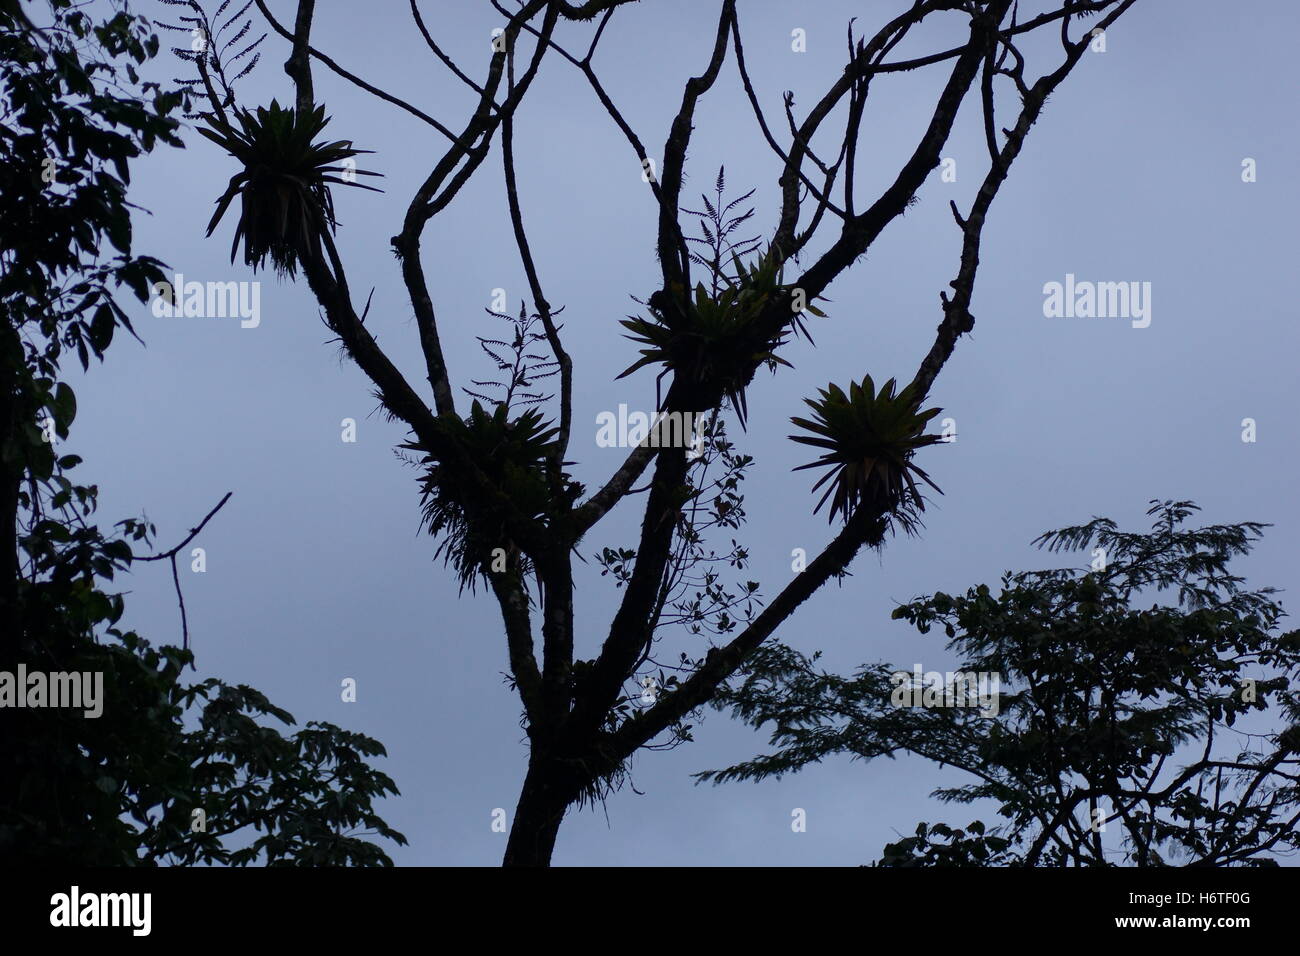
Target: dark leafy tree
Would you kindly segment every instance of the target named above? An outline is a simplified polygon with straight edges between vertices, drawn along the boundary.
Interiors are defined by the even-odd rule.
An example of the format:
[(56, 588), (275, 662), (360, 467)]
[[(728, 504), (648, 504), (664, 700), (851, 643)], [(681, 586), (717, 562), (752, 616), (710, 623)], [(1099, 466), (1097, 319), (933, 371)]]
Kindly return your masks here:
[(974, 821), (965, 830), (942, 824), (919, 823), (913, 835), (886, 845), (881, 858), (873, 866), (902, 868), (941, 867), (1007, 866), (1016, 864), (1018, 860), (1014, 853), (1008, 851), (1011, 841), (987, 831), (983, 822)]
[[(744, 661), (823, 584), (842, 577), (862, 547), (880, 547), (913, 494), (911, 457), (926, 441), (913, 427), (937, 374), (975, 321), (970, 311), (986, 215), (1046, 103), (1085, 54), (1093, 28), (1109, 29), (1135, 0), (1070, 0), (1022, 21), (1013, 0), (926, 0), (905, 4), (869, 38), (850, 37), (847, 67), (801, 119), (786, 95), (787, 137), (769, 120), (747, 70), (737, 3), (721, 0), (708, 59), (686, 84), (656, 165), (592, 67), (611, 20), (630, 0), (492, 0), (503, 24), (482, 78), (473, 78), (446, 53), (415, 0), (410, 15), (434, 58), (471, 91), (476, 104), (464, 121), (445, 121), (349, 72), (311, 42), (315, 0), (299, 0), (293, 23), (280, 23), (264, 0), (254, 0), (264, 20), (289, 48), (284, 70), (293, 81), (299, 117), (315, 109), (312, 66), (322, 67), (420, 121), (447, 143), (418, 185), (392, 244), (413, 312), (429, 390), (408, 380), (370, 332), (350, 289), (346, 257), (317, 215), (318, 243), (284, 233), (267, 239), (291, 244), (328, 327), (371, 382), (385, 412), (411, 430), (407, 447), (422, 453), (427, 526), (439, 536), (461, 580), (485, 578), (500, 606), (512, 682), (519, 694), (530, 757), (504, 859), (507, 864), (546, 865), (567, 808), (616, 787), (634, 753), (672, 738)], [(643, 441), (589, 496), (570, 470), (574, 372), (533, 254), (515, 176), (515, 116), (541, 69), (558, 58), (577, 70), (632, 150), (658, 214), (654, 242), (661, 276), (645, 301), (646, 313), (623, 324), (642, 353), (625, 374), (653, 366), (660, 376), (656, 407), (666, 415), (732, 415), (747, 426), (747, 392), (759, 367), (788, 372), (785, 350), (829, 288), (911, 204), (942, 156), (963, 101), (975, 100), (987, 133), (989, 164), (969, 209), (952, 208), (961, 243), (960, 264), (940, 300), (942, 316), (933, 344), (899, 395), (875, 395), (877, 419), (901, 423), (896, 435), (834, 435), (841, 495), (831, 510), (844, 524), (792, 582), (732, 630), (733, 618), (712, 617), (727, 638), (706, 648), (697, 640), (678, 656), (683, 675), (644, 706), (642, 668), (653, 660), (681, 565), (707, 556), (692, 518), (719, 512), (694, 509), (706, 456), (692, 457), (682, 443)], [(560, 374), (556, 398), (520, 412), (480, 404), (465, 418), (446, 360), (422, 245), (429, 222), (451, 205), (490, 154), (502, 157), (507, 207), (530, 302)], [(714, 87), (731, 59), (762, 135), (781, 165), (772, 227), (761, 241), (740, 239), (749, 218), (721, 196), (705, 200), (703, 244), (685, 238), (681, 194), (697, 105)], [(942, 89), (908, 158), (882, 192), (865, 198), (856, 177), (861, 121), (876, 76), (921, 68), (943, 71)], [(632, 500), (643, 517), (635, 546), (597, 549), (621, 585), (621, 601), (598, 647), (580, 647), (574, 629), (574, 556), (586, 536), (620, 503)], [(919, 25), (948, 18), (961, 21), (958, 46), (907, 60), (895, 52)], [(1019, 44), (1028, 34), (1060, 38), (1047, 71), (1034, 78)], [(750, 590), (713, 590), (705, 577), (701, 609), (757, 600)], [(720, 502), (731, 516), (743, 455), (722, 463), (730, 474)], [(820, 154), (831, 128), (843, 120), (837, 155)], [(303, 195), (309, 202), (321, 178), (310, 173)], [(504, 565), (489, 560), (494, 548), (510, 556)], [(685, 620), (699, 624), (688, 594)]]
[[(127, 810), (139, 826), (142, 864), (179, 865), (210, 861), (225, 865), (392, 866), (386, 851), (371, 838), (378, 836), (405, 845), (406, 837), (386, 824), (374, 809), (374, 800), (399, 793), (392, 780), (367, 762), (387, 754), (380, 742), (325, 722), (312, 721), (289, 737), (258, 720), (268, 716), (284, 725), (295, 724), (294, 718), (251, 688), (210, 679), (196, 685), (170, 688), (177, 709), (198, 715), (198, 729), (175, 734), (166, 759), (175, 769), (172, 788), (141, 788), (127, 794)], [(202, 811), (203, 829), (196, 828), (196, 812)]]
[(1185, 522), (1197, 509), (1191, 502), (1152, 502), (1153, 529), (1145, 533), (1124, 532), (1107, 518), (1045, 534), (1035, 543), (1052, 551), (1089, 551), (1090, 566), (1005, 574), (998, 593), (983, 584), (955, 597), (942, 593), (901, 606), (893, 613), (925, 633), (940, 626), (961, 662), (954, 673), (1000, 675), (1000, 701), (996, 716), (965, 708), (898, 706), (902, 675), (880, 663), (846, 678), (820, 671), (811, 658), (780, 645), (763, 648), (748, 661), (744, 677), (714, 700), (757, 728), (771, 726), (775, 752), (700, 778), (717, 782), (780, 776), (839, 753), (863, 760), (907, 752), (965, 772), (972, 782), (935, 792), (945, 802), (995, 801), (1005, 824), (995, 829), (976, 822), (964, 831), (922, 823), (912, 836), (887, 847), (880, 865), (1173, 866), (1271, 865), (1300, 846), (1300, 631), (1282, 632), (1283, 611), (1270, 587), (1251, 591), (1228, 565), (1248, 553), (1266, 526), (1253, 522), (1187, 529)]
[(384, 751), (377, 741), (325, 723), (311, 723), (289, 737), (260, 721), (266, 717), (290, 725), (294, 719), (251, 688), (211, 679), (187, 687), (179, 678), (193, 657), (188, 648), (156, 647), (119, 625), (126, 607), (113, 582), (136, 561), (167, 556), (145, 554), (155, 533), (149, 523), (127, 518), (107, 534), (94, 522), (98, 488), (70, 477), (82, 460), (58, 450), (76, 417), (76, 396), (60, 372), (70, 350), (85, 368), (106, 352), (119, 328), (134, 333), (118, 296), (144, 301), (164, 275), (161, 261), (132, 253), (131, 206), (126, 197), (131, 161), (161, 144), (180, 146), (175, 118), (184, 96), (139, 79), (138, 69), (158, 53), (158, 37), (121, 2), (95, 20), (84, 3), (50, 0), (45, 15), (26, 17), (11, 3), (0, 8), (0, 547), (0, 671), (15, 684), (19, 672), (102, 674), (97, 718), (80, 709), (0, 707), (0, 857), (10, 864), (145, 865), (200, 862), (375, 865), (390, 861), (370, 835), (405, 841), (374, 812), (374, 800), (397, 791), (391, 780), (366, 762)]

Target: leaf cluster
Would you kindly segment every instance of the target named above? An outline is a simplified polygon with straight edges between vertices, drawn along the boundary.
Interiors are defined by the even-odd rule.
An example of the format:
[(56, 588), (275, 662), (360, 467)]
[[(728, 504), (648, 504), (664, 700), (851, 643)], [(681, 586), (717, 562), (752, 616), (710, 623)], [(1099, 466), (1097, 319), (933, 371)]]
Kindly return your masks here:
[(210, 236), (236, 199), (241, 203), (231, 250), (232, 263), (242, 240), (245, 262), (256, 270), (269, 258), (279, 275), (293, 277), (300, 262), (321, 257), (323, 236), (337, 228), (330, 185), (349, 185), (373, 191), (379, 190), (351, 180), (352, 175), (376, 176), (380, 174), (343, 165), (353, 156), (372, 151), (355, 149), (348, 140), (325, 142), (316, 140), (329, 121), (322, 105), (305, 114), (292, 107), (281, 107), (274, 99), (269, 108), (259, 107), (253, 112), (233, 107), (234, 123), (224, 111), (204, 114), (206, 124), (197, 130), (233, 156), (244, 168), (232, 177), (206, 229)]
[(818, 459), (794, 470), (824, 467), (829, 469), (813, 486), (814, 492), (824, 484), (830, 483), (813, 511), (817, 513), (830, 499), (829, 521), (839, 514), (846, 521), (864, 503), (881, 513), (894, 515), (910, 529), (916, 512), (925, 508), (913, 474), (938, 491), (926, 472), (912, 461), (915, 451), (942, 440), (941, 436), (923, 433), (927, 423), (942, 411), (936, 407), (922, 412), (911, 385), (896, 394), (896, 382), (892, 378), (877, 391), (870, 376), (865, 376), (861, 383), (851, 383), (848, 393), (833, 383), (820, 391), (820, 400), (804, 399), (815, 415), (812, 419), (792, 417), (792, 423), (814, 434), (788, 436), (794, 441), (826, 450)]

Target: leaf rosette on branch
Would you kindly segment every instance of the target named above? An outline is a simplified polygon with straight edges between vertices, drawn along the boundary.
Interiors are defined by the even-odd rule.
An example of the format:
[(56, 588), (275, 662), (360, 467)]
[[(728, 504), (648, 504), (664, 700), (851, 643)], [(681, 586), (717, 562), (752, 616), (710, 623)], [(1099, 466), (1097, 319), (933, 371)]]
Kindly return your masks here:
[[(504, 548), (513, 561), (527, 561), (512, 543), (511, 525), (519, 516), (528, 519), (542, 518), (554, 510), (547, 464), (555, 452), (558, 429), (550, 426), (539, 409), (526, 409), (513, 419), (508, 417), (509, 408), (501, 403), (490, 413), (475, 399), (468, 419), (446, 416), (438, 420), (448, 447), (433, 453), (413, 443), (403, 447), (427, 452), (422, 464), (429, 466), (420, 481), (425, 525), (431, 534), (442, 538), (435, 555), (457, 570), (461, 587), (473, 587), (478, 575), (490, 567), (494, 548)], [(513, 514), (503, 513), (481, 493), (480, 478), (501, 491)], [(460, 466), (460, 456), (473, 463), (473, 469)]]
[(895, 394), (896, 380), (890, 379), (877, 391), (869, 374), (859, 383), (852, 383), (847, 394), (835, 383), (820, 391), (820, 400), (804, 399), (814, 413), (815, 420), (791, 417), (792, 423), (815, 434), (788, 436), (794, 441), (828, 450), (817, 460), (794, 468), (800, 470), (827, 466), (829, 470), (813, 485), (813, 491), (830, 482), (814, 510), (816, 514), (831, 498), (830, 521), (838, 514), (846, 521), (863, 502), (882, 513), (892, 514), (909, 531), (915, 524), (915, 513), (924, 510), (923, 499), (912, 475), (920, 478), (937, 491), (942, 492), (912, 458), (918, 449), (942, 441), (942, 436), (923, 433), (927, 423), (942, 411), (938, 407), (922, 411), (912, 385)]
[(309, 113), (282, 107), (274, 99), (269, 108), (258, 107), (255, 113), (239, 108), (232, 109), (237, 126), (224, 110), (202, 114), (208, 125), (198, 127), (198, 132), (220, 146), (243, 165), (243, 170), (232, 177), (206, 230), (209, 237), (237, 198), (242, 204), (231, 249), (232, 263), (242, 239), (245, 263), (257, 269), (269, 258), (280, 276), (294, 277), (298, 263), (321, 256), (322, 238), (337, 226), (329, 184), (356, 186), (373, 191), (379, 190), (342, 177), (356, 175), (376, 176), (380, 174), (343, 165), (354, 156), (373, 151), (355, 149), (350, 141), (318, 142), (317, 138), (329, 121), (321, 105)]
[[(671, 296), (653, 295), (649, 303), (654, 319), (631, 317), (621, 322), (633, 341), (648, 347), (641, 349), (641, 358), (617, 377), (623, 378), (648, 365), (661, 364), (684, 386), (690, 411), (702, 411), (717, 405), (712, 396), (720, 394), (735, 411), (743, 429), (747, 421), (746, 389), (760, 364), (791, 366), (775, 353), (792, 331), (811, 340), (800, 314), (791, 307), (792, 321), (774, 333), (765, 319), (772, 304), (784, 297), (794, 301), (794, 291), (783, 284), (783, 262), (775, 245), (746, 268), (734, 254), (735, 281), (725, 281), (715, 297), (702, 282), (696, 284), (693, 299), (682, 286), (673, 287)], [(826, 314), (808, 304), (807, 311), (822, 318)]]

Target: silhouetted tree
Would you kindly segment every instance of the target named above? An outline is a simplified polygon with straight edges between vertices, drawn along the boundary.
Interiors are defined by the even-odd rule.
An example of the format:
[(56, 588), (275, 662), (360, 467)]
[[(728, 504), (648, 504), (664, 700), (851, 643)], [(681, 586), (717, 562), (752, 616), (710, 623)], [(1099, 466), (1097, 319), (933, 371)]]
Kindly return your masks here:
[[(946, 803), (995, 800), (1006, 825), (992, 829), (977, 821), (965, 829), (920, 823), (914, 835), (888, 845), (878, 865), (1181, 866), (1276, 865), (1277, 857), (1300, 849), (1300, 631), (1281, 632), (1282, 611), (1271, 588), (1250, 591), (1228, 565), (1249, 552), (1265, 526), (1254, 522), (1185, 529), (1195, 504), (1153, 501), (1150, 533), (1123, 532), (1108, 518), (1044, 534), (1035, 543), (1052, 551), (1090, 551), (1090, 567), (1005, 574), (998, 593), (982, 584), (957, 597), (941, 593), (898, 607), (893, 614), (925, 632), (941, 626), (960, 661), (948, 686), (927, 688), (937, 696), (917, 707), (913, 676), (879, 663), (846, 678), (818, 671), (812, 658), (780, 645), (764, 646), (746, 662), (745, 678), (713, 700), (755, 727), (771, 726), (775, 753), (699, 777), (717, 782), (781, 776), (838, 753), (862, 760), (908, 752), (965, 772), (973, 782), (935, 792)], [(955, 693), (979, 674), (998, 674), (999, 698), (992, 717)], [(938, 699), (951, 689), (952, 707)]]
[[(238, 227), (246, 259), (262, 265), (265, 250), (281, 249), (300, 267), (331, 331), (374, 385), (385, 412), (410, 429), (409, 447), (423, 454), (425, 516), (463, 582), (485, 581), (499, 602), (512, 679), (520, 698), (531, 752), (505, 855), (506, 864), (546, 865), (567, 808), (617, 786), (633, 753), (687, 739), (689, 718), (808, 597), (847, 569), (861, 548), (882, 546), (892, 526), (912, 527), (921, 503), (912, 456), (931, 441), (922, 404), (959, 338), (974, 327), (970, 309), (986, 215), (1048, 99), (1084, 56), (1095, 29), (1109, 29), (1134, 0), (1072, 0), (1022, 21), (1012, 0), (916, 0), (867, 38), (849, 33), (848, 61), (842, 73), (800, 120), (786, 95), (787, 136), (766, 116), (747, 70), (735, 0), (721, 1), (710, 53), (699, 74), (687, 80), (657, 167), (592, 67), (610, 20), (631, 0), (523, 0), (512, 8), (492, 2), (504, 20), (484, 75), (475, 80), (447, 55), (414, 0), (410, 12), (432, 55), (473, 92), (478, 104), (464, 121), (444, 120), (354, 75), (310, 42), (315, 0), (299, 0), (293, 24), (279, 23), (263, 0), (255, 1), (268, 26), (290, 46), (285, 69), (296, 87), (293, 128), (321, 113), (313, 89), (312, 65), (321, 66), (420, 120), (448, 144), (416, 187), (393, 246), (414, 314), (428, 387), (409, 382), (367, 329), (328, 210), (328, 176), (294, 149), (247, 172)], [(746, 392), (759, 368), (787, 365), (780, 353), (829, 288), (907, 208), (939, 162), (962, 103), (972, 97), (982, 111), (990, 163), (966, 212), (952, 207), (962, 251), (933, 344), (907, 384), (827, 386), (802, 439), (824, 450), (831, 519), (842, 523), (806, 568), (755, 614), (757, 584), (720, 585), (718, 562), (744, 569), (743, 546), (716, 554), (703, 543), (702, 527), (734, 529), (743, 516), (736, 487), (749, 460), (724, 439), (697, 457), (680, 441), (643, 440), (592, 494), (569, 471), (574, 370), (530, 247), (515, 176), (514, 117), (542, 68), (558, 58), (577, 69), (634, 153), (658, 213), (656, 248), (662, 281), (626, 326), (641, 355), (628, 370), (658, 368), (662, 413), (702, 415), (720, 437), (720, 409), (747, 425)], [(503, 164), (507, 204), (531, 304), (559, 373), (555, 401), (519, 412), (475, 404), (466, 418), (449, 371), (422, 248), (424, 232), (482, 166), (495, 142)], [(718, 240), (738, 213), (705, 197), (703, 246), (687, 243), (681, 192), (697, 105), (713, 88), (730, 58), (759, 128), (782, 166), (774, 228), (760, 244)], [(864, 200), (855, 179), (862, 117), (877, 76), (925, 68), (945, 71), (946, 79), (911, 154), (882, 193)], [(575, 646), (573, 556), (583, 540), (616, 506), (630, 498), (644, 515), (635, 547), (602, 550), (602, 564), (621, 584), (622, 598), (599, 648)], [(215, 42), (196, 58), (211, 131), (224, 136), (234, 99), (211, 78), (228, 72)], [(909, 59), (892, 54), (922, 23), (947, 16), (962, 21), (964, 39), (956, 47)], [(256, 176), (303, 177), (295, 202), (321, 204), (315, 212), (283, 218), (263, 214)], [(671, 618), (721, 637), (702, 654), (697, 643), (667, 663), (658, 638)], [(1028, 34), (1060, 35), (1060, 51), (1048, 72), (1033, 78), (1018, 44)], [(206, 29), (202, 5), (186, 0), (176, 30)], [(843, 120), (836, 154), (822, 156), (813, 144)], [(570, 53), (571, 35), (593, 20), (584, 53)], [(673, 671), (642, 708), (652, 669)], [(240, 122), (267, 125), (270, 115), (240, 111)], [(671, 598), (695, 581), (697, 597)], [(704, 474), (722, 456), (723, 474)], [(246, 125), (249, 140), (270, 141)]]
[[(76, 417), (76, 398), (60, 370), (70, 350), (85, 369), (108, 349), (119, 329), (135, 334), (117, 296), (124, 290), (141, 302), (164, 276), (161, 261), (132, 253), (131, 205), (126, 198), (131, 162), (160, 143), (181, 146), (174, 117), (182, 95), (140, 80), (136, 69), (158, 54), (159, 42), (146, 21), (120, 5), (101, 20), (73, 0), (49, 0), (47, 17), (20, 17), (14, 3), (0, 7), (0, 463), (0, 785), (0, 859), (11, 864), (132, 865), (204, 862), (374, 865), (391, 862), (369, 834), (406, 842), (373, 811), (374, 799), (397, 792), (393, 782), (366, 761), (385, 752), (377, 740), (314, 721), (288, 738), (260, 721), (264, 716), (289, 725), (294, 719), (252, 688), (211, 679), (187, 686), (179, 677), (193, 658), (187, 647), (155, 647), (120, 626), (125, 599), (107, 588), (137, 560), (171, 559), (174, 581), (176, 548), (153, 556), (136, 552), (153, 538), (152, 525), (128, 518), (107, 535), (94, 522), (98, 489), (69, 477), (82, 460), (56, 451)], [(100, 674), (102, 695), (91, 708), (25, 707), (33, 674)]]

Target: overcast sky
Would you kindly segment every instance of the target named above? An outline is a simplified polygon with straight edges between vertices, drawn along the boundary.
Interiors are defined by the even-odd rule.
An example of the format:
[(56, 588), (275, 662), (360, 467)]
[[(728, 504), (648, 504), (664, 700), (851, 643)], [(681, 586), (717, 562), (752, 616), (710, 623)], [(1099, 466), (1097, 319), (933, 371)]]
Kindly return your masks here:
[[(1244, 568), (1252, 585), (1297, 586), (1295, 225), (1297, 213), (1294, 41), (1300, 19), (1291, 1), (1140, 0), (1052, 98), (996, 203), (985, 233), (972, 337), (963, 338), (930, 395), (956, 421), (958, 441), (926, 450), (919, 461), (942, 488), (921, 535), (860, 556), (843, 587), (827, 586), (780, 629), (778, 638), (843, 670), (874, 660), (945, 669), (942, 643), (889, 618), (895, 603), (1053, 562), (1028, 546), (1037, 533), (1104, 514), (1142, 530), (1148, 498), (1193, 498), (1206, 523), (1261, 519), (1275, 525)], [(250, 329), (231, 319), (134, 317), (147, 348), (123, 339), (78, 388), (80, 415), (70, 444), (100, 487), (104, 523), (144, 511), (169, 547), (228, 490), (234, 498), (201, 536), (208, 570), (182, 579), (199, 674), (254, 685), (302, 721), (323, 718), (380, 738), (401, 794), (381, 811), (411, 842), (390, 851), (399, 865), (498, 864), (506, 838), (490, 829), (494, 807), (513, 813), (527, 755), (494, 600), (460, 594), (420, 529), (415, 472), (393, 456), (404, 431), (381, 418), (366, 378), (331, 345), (308, 287), (229, 264), (233, 213), (209, 241), (203, 231), (234, 163), (191, 131), (186, 151), (162, 151), (135, 167), (136, 246), (197, 281), (261, 280), (261, 325)], [(918, 761), (832, 762), (778, 782), (696, 787), (689, 774), (754, 756), (766, 738), (711, 711), (690, 746), (636, 757), (633, 782), (600, 810), (570, 813), (560, 833), (555, 864), (859, 864), (921, 820), (967, 824), (978, 809), (937, 805), (927, 794), (962, 779)], [(577, 366), (572, 460), (589, 488), (606, 479), (626, 452), (595, 445), (598, 412), (654, 407), (654, 371), (613, 381), (637, 354), (618, 324), (656, 286), (655, 209), (633, 153), (573, 66), (549, 56), (516, 122), (521, 198), (548, 298), (564, 307), (566, 342)], [(733, 436), (756, 460), (746, 485), (751, 576), (770, 598), (789, 580), (792, 548), (817, 552), (832, 532), (815, 504), (787, 418), (830, 380), (911, 378), (941, 319), (938, 295), (957, 270), (958, 235), (946, 204), (968, 206), (987, 162), (977, 110), (968, 101), (944, 155), (956, 159), (956, 183), (933, 175), (912, 207), (828, 293), (827, 319), (812, 319), (815, 348), (799, 341), (785, 353), (796, 368), (758, 376), (749, 392), (750, 432)], [(333, 117), (329, 133), (375, 151), (361, 166), (384, 173), (383, 194), (336, 189), (340, 247), (359, 298), (375, 288), (368, 326), (413, 383), (424, 385), (414, 320), (389, 244), (414, 190), (446, 146), (435, 130), (316, 66), (316, 93)], [(484, 310), (500, 287), (514, 312), (525, 289), (507, 218), (498, 148), (424, 237), (424, 261), (456, 387), (491, 372), (473, 336), (501, 332)], [(611, 95), (657, 158), (687, 77), (701, 71), (713, 41), (717, 2), (644, 0), (615, 14), (594, 63)], [(908, 4), (883, 0), (740, 3), (747, 58), (763, 107), (777, 120), (787, 88), (801, 117), (843, 69), (848, 19), (869, 34)], [(349, 69), (459, 129), (473, 108), (469, 92), (424, 47), (404, 2), (320, 3), (312, 42)], [(736, 191), (755, 188), (756, 224), (770, 235), (779, 197), (777, 160), (759, 136), (731, 60), (697, 112), (683, 204), (692, 206), (723, 164)], [(925, 125), (948, 67), (876, 79), (861, 132), (859, 208), (891, 180)], [(1152, 320), (1044, 317), (1043, 285), (1077, 280), (1150, 282)], [(423, 3), (432, 32), (470, 75), (483, 78), (498, 14), (480, 0)], [(156, 643), (180, 641), (170, 576), (151, 564), (129, 578), (128, 623)], [(618, 594), (586, 564), (576, 590), (578, 654), (593, 656)], [(243, 106), (292, 101), (282, 41), (269, 37), (259, 67), (237, 87)], [(635, 498), (583, 541), (584, 554), (635, 543)], [(910, 37), (899, 58), (960, 43), (960, 15)], [(564, 26), (562, 42), (584, 51), (591, 25)], [(341, 702), (340, 681), (356, 678), (358, 702)], [(792, 809), (807, 810), (807, 832), (791, 832)], [(166, 18), (175, 10), (140, 0), (135, 9)], [(341, 441), (342, 419), (358, 421), (357, 442)], [(1257, 420), (1257, 442), (1242, 442), (1242, 419)], [(1258, 182), (1242, 182), (1243, 159), (1256, 159)], [(292, 21), (293, 0), (272, 0), (277, 16)], [(806, 30), (807, 52), (792, 51), (792, 30)], [(188, 67), (167, 55), (166, 74), (187, 76)]]

